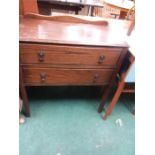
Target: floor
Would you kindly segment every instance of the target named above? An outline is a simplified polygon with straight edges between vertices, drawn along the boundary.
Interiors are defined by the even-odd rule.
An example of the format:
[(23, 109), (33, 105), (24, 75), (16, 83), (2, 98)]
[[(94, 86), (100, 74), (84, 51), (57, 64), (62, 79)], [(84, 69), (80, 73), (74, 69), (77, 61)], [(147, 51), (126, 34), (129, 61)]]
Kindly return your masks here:
[[(20, 155), (135, 155), (135, 143), (134, 139), (135, 135), (135, 120), (134, 115), (130, 113), (131, 106), (134, 106), (134, 97), (132, 96), (127, 97), (126, 94), (122, 96), (112, 114), (106, 121), (102, 120), (102, 116), (104, 111), (100, 115), (97, 111), (98, 106), (100, 99), (102, 91), (100, 87), (52, 87), (40, 89), (40, 87), (33, 87), (28, 90), (30, 101), (31, 113), (31, 117), (26, 119), (24, 124), (20, 125), (19, 152)], [(106, 104), (105, 108), (108, 106)]]

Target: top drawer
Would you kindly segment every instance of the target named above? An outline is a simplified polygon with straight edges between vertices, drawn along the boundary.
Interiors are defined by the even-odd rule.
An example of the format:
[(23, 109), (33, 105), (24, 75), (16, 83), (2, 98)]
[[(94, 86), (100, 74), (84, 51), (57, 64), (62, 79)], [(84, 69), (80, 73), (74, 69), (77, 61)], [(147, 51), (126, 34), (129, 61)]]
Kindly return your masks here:
[(20, 47), (20, 62), (23, 64), (35, 64), (39, 63), (44, 64), (63, 65), (84, 65), (101, 66), (105, 65), (115, 67), (121, 53), (122, 49), (123, 48), (110, 48), (94, 47), (74, 46), (68, 46), (48, 45), (42, 45), (32, 44), (34, 45), (26, 44), (22, 44), (21, 42)]

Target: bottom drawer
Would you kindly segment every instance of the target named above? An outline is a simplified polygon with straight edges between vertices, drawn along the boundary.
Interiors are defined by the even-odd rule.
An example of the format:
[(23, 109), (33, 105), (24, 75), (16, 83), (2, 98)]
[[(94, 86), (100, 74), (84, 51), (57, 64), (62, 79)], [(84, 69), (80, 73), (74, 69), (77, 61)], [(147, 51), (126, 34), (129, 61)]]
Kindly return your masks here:
[(25, 84), (30, 85), (103, 85), (108, 84), (110, 79), (113, 72), (113, 70), (111, 69), (69, 69), (51, 68), (43, 68), (27, 67), (23, 67), (24, 81)]

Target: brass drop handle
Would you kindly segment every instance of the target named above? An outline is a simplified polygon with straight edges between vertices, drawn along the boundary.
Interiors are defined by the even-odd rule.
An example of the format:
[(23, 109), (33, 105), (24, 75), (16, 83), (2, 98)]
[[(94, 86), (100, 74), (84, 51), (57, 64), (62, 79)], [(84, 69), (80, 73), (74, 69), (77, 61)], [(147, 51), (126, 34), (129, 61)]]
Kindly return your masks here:
[(45, 53), (43, 51), (39, 51), (41, 52), (38, 52), (38, 59), (40, 62), (44, 61), (44, 59)]
[(96, 73), (93, 78), (93, 82), (95, 83), (99, 77), (98, 73), (97, 75)]
[(98, 63), (101, 64), (102, 64), (105, 58), (104, 54), (103, 56), (102, 54), (99, 58)]
[(46, 73), (40, 73), (40, 77), (41, 81), (45, 81), (46, 77)]

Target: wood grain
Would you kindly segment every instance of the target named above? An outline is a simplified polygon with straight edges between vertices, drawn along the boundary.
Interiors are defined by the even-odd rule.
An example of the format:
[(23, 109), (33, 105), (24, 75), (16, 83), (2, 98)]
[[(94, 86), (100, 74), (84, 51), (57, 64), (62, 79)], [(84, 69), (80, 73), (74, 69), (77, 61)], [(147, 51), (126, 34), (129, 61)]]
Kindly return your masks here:
[(93, 47), (73, 46), (62, 46), (50, 45), (24, 44), (20, 44), (20, 60), (22, 64), (34, 64), (38, 63), (43, 64), (64, 65), (85, 65), (89, 66), (89, 65), (97, 67), (98, 66), (103, 66), (101, 67), (108, 66), (115, 67), (120, 56), (122, 49), (123, 48), (109, 48)]
[(52, 44), (50, 43), (59, 44), (79, 45), (100, 46), (121, 47), (128, 47), (128, 45), (125, 41), (125, 39), (127, 32), (126, 23), (125, 25), (124, 21), (109, 20), (107, 26), (103, 25), (85, 24), (81, 23), (65, 22), (61, 22), (49, 20), (42, 19), (28, 18), (22, 18), (21, 16), (20, 21), (20, 26), (19, 24), (20, 32), (20, 38), (19, 38), (21, 42), (45, 43), (48, 44), (46, 43)]
[[(111, 69), (69, 69), (71, 68), (66, 69), (62, 68), (63, 69), (55, 68), (43, 68), (39, 66), (39, 67), (40, 68), (23, 66), (24, 81), (26, 85), (67, 85), (104, 85), (109, 83), (109, 80), (113, 72), (113, 70)], [(45, 78), (43, 81), (41, 78), (41, 74), (44, 74)]]

